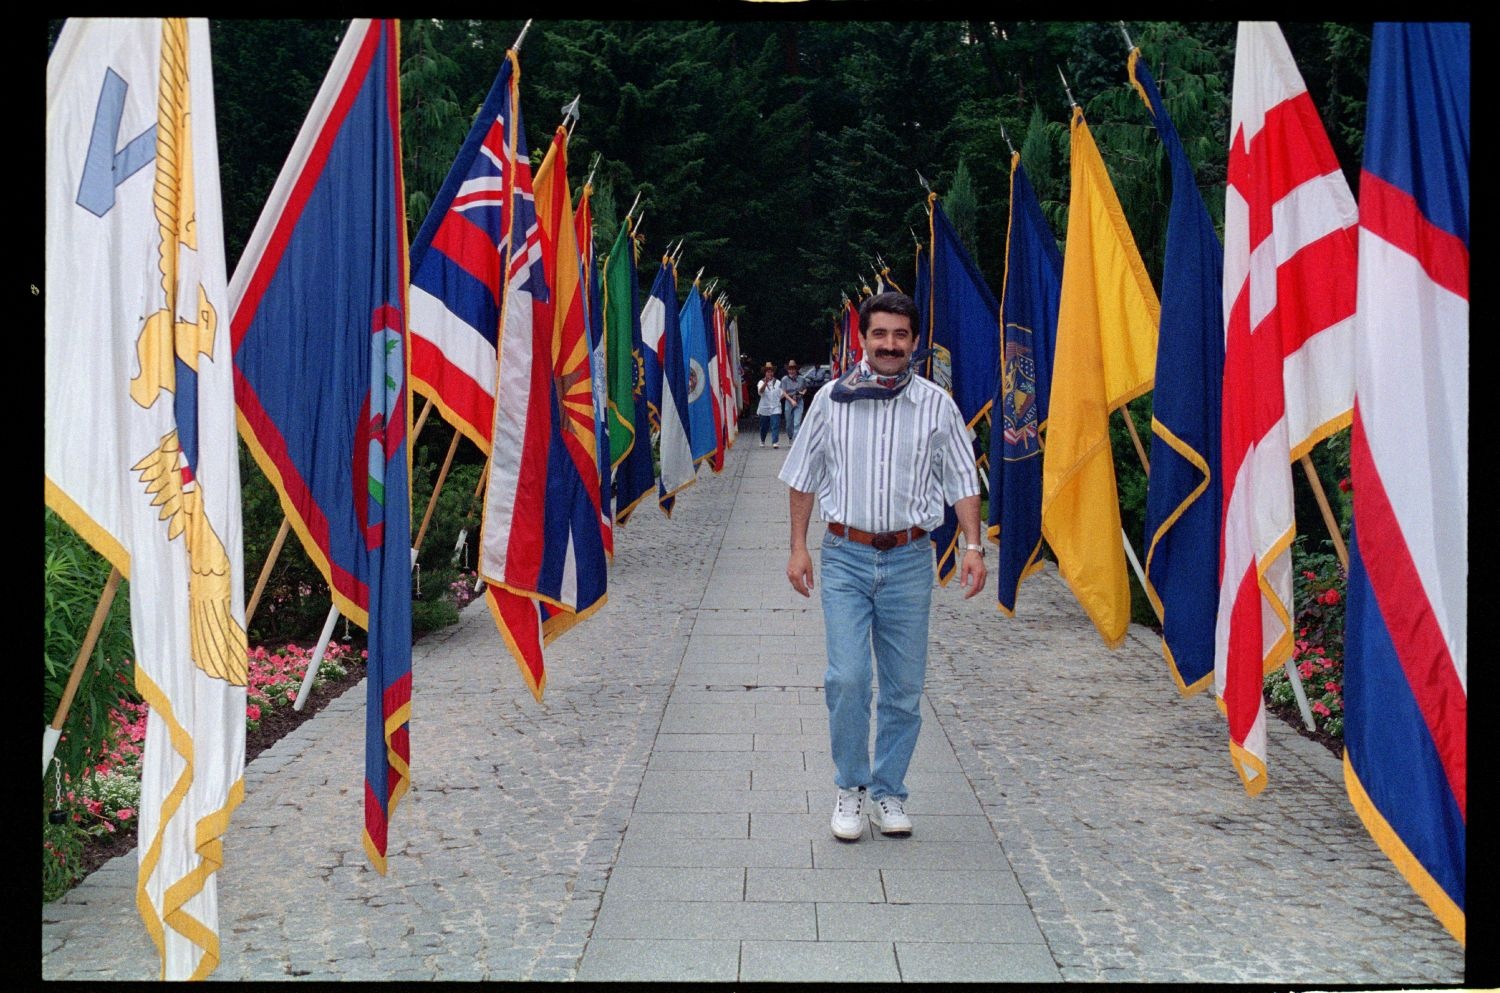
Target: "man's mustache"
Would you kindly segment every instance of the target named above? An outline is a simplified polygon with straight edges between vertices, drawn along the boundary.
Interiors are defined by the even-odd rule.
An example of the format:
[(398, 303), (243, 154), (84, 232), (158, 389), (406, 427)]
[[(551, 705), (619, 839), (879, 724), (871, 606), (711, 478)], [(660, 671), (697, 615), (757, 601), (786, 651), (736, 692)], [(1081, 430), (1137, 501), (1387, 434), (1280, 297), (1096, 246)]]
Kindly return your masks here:
[(905, 357), (907, 353), (903, 350), (877, 349), (874, 354), (878, 357), (889, 358), (900, 358)]

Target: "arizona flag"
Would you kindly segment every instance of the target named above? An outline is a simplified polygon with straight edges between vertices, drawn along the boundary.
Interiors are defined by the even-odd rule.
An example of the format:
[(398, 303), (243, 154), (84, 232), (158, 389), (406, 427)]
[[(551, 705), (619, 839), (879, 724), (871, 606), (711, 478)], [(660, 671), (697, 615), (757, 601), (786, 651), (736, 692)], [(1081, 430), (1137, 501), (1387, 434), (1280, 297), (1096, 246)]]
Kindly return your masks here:
[(1238, 28), (1226, 194), (1223, 302), (1226, 328), (1222, 427), (1223, 529), (1214, 659), (1214, 688), (1229, 725), (1231, 759), (1250, 795), (1266, 785), (1263, 677), (1291, 656), (1293, 608), (1290, 547), (1296, 532), (1290, 464), (1349, 421), (1352, 402), (1352, 337), (1356, 298), (1356, 207), (1311, 99), (1278, 27), (1270, 22), (1241, 22)]
[(486, 454), (490, 453), (494, 403), (496, 346), (505, 281), (502, 276), (507, 235), (511, 228), (509, 205), (515, 170), (514, 130), (520, 114), (518, 88), (520, 72), (516, 52), (510, 51), (411, 248), (410, 324), (412, 388), (432, 400), (450, 423), (456, 426)]
[(1355, 388), (1351, 456), (1354, 501), (1345, 662), (1345, 782), (1353, 806), (1377, 842), (1457, 941), (1466, 942), (1468, 464), (1470, 72), (1469, 26), (1465, 24), (1379, 24), (1374, 28), (1365, 151), (1359, 202), (1359, 289), (1354, 341)]
[(1008, 615), (1013, 615), (1021, 581), (1041, 568), (1042, 431), (1048, 416), (1063, 261), (1017, 152), (1011, 154), (1011, 193), (1005, 267), (1000, 316), (1003, 325), (1000, 376), (994, 403), (1000, 412), (991, 414), (989, 481), (989, 536), (1000, 546), (996, 565), (997, 606)]
[(1108, 422), (1111, 412), (1152, 388), (1160, 306), (1081, 108), (1074, 106), (1071, 128), (1071, 188), (1043, 466), (1042, 532), (1057, 558), (1059, 571), (1108, 646), (1117, 648), (1127, 632), (1131, 612), (1117, 491)]
[[(482, 566), (490, 609), (526, 683), (539, 701), (545, 689), (543, 645), (605, 603), (607, 566), (603, 542), (588, 336), (581, 297), (579, 257), (566, 178), (566, 131), (560, 126), (538, 173), (534, 195), (518, 117), (511, 249), (506, 270), (511, 274), (504, 305), (489, 482), (486, 489), (482, 545)], [(555, 273), (554, 285), (547, 285), (546, 274)]]
[(46, 118), (45, 489), (46, 503), (129, 579), (136, 687), (150, 706), (142, 762), (136, 904), (161, 959), (162, 979), (205, 979), (219, 964), (217, 880), (230, 813), (242, 800), (247, 664), (243, 611), (241, 513), (209, 30), (203, 19), (69, 19), (48, 61)]
[(329, 584), (337, 608), (369, 632), (366, 717), (365, 848), (373, 866), (385, 872), (388, 817), (409, 786), (411, 667), (411, 550), (408, 446), (409, 424), (405, 298), (407, 266), (398, 102), (398, 33), (395, 21), (354, 20), (351, 24), (254, 230), (232, 281), (234, 360), (241, 436), (278, 492), (288, 519)]
[(1223, 250), (1196, 184), (1194, 173), (1153, 79), (1137, 48), (1130, 51), (1127, 69), (1151, 116), (1166, 152), (1171, 170), (1171, 194), (1165, 251), (1152, 424), (1152, 462), (1146, 506), (1146, 591), (1163, 622), (1162, 648), (1176, 686), (1183, 695), (1199, 692), (1211, 683), (1218, 590), (1216, 569), (1221, 513), (1220, 455), (1221, 393), (1224, 366), (1222, 300)]

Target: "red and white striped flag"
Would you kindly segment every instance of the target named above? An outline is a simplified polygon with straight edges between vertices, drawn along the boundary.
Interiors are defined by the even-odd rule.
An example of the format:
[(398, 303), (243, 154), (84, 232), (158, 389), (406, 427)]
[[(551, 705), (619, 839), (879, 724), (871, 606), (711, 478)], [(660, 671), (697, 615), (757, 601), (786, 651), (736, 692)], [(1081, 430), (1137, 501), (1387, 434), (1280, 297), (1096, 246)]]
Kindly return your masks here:
[(1272, 22), (1241, 22), (1238, 29), (1225, 212), (1224, 308), (1226, 325), (1222, 431), (1224, 500), (1219, 603), (1215, 651), (1215, 691), (1229, 724), (1231, 758), (1250, 795), (1266, 785), (1263, 676), (1288, 659), (1292, 645), (1291, 549), (1295, 527), (1290, 463), (1349, 422), (1352, 403), (1352, 328), (1356, 302), (1357, 208), (1313, 103), (1279, 28)]

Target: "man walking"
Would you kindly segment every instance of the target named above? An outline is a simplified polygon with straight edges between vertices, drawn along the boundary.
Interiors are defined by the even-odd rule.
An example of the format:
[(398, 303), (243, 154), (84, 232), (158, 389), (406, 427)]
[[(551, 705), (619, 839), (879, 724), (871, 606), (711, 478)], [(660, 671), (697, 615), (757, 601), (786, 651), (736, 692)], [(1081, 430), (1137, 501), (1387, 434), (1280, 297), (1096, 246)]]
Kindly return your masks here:
[(806, 382), (799, 374), (798, 364), (795, 359), (789, 359), (786, 364), (786, 374), (781, 381), (786, 407), (785, 425), (789, 442), (794, 442), (798, 428), (802, 421), (805, 408), (803, 395)]
[[(982, 590), (987, 575), (980, 541), (979, 486), (970, 433), (950, 395), (911, 369), (917, 311), (911, 298), (895, 291), (866, 298), (859, 311), (864, 357), (855, 368), (815, 395), (779, 477), (790, 489), (791, 533), (787, 577), (795, 590), (807, 597), (815, 584), (806, 535), (815, 497), (829, 525), (821, 543), (822, 599), (828, 663), (824, 681), (837, 793), (831, 824), (833, 834), (842, 841), (860, 838), (867, 799), (872, 823), (885, 835), (910, 835), (913, 826), (903, 807), (908, 795), (904, 778), (918, 739), (934, 571), (932, 544), (925, 536), (943, 520), (945, 504), (954, 506), (966, 543), (960, 574), (968, 599)], [(869, 749), (872, 649), (879, 693), (873, 766)]]

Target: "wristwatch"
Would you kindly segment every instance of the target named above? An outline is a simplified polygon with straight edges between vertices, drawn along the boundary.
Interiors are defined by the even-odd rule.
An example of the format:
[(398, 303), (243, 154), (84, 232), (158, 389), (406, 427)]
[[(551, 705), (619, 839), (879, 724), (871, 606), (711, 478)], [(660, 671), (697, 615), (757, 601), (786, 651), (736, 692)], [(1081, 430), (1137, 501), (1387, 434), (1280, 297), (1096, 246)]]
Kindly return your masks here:
[(965, 552), (978, 552), (983, 557), (985, 553), (985, 549), (982, 544), (968, 543), (965, 546)]

